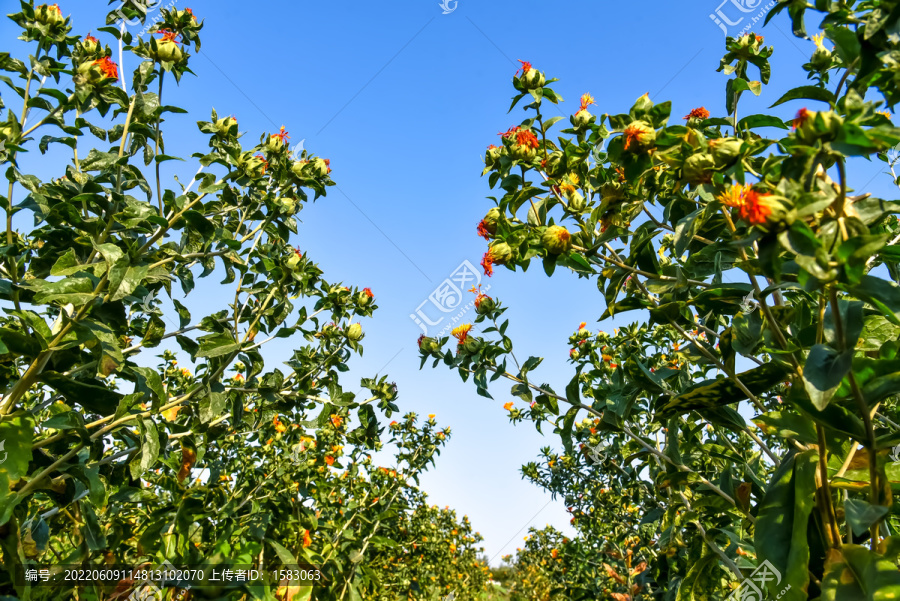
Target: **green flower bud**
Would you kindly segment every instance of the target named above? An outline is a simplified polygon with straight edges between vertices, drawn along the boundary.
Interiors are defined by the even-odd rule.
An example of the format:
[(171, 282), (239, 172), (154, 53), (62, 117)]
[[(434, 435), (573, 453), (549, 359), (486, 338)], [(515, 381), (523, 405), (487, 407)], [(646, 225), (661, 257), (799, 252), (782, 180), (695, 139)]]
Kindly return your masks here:
[(806, 144), (814, 145), (817, 140), (828, 142), (837, 139), (843, 125), (843, 119), (833, 111), (812, 111), (802, 108), (797, 114), (793, 123), (797, 137)]
[(577, 130), (581, 130), (585, 128), (596, 121), (596, 117), (584, 108), (575, 114), (570, 120), (573, 126)]
[(99, 85), (110, 81), (114, 81), (118, 79), (118, 69), (116, 64), (108, 56), (97, 60), (85, 62), (78, 66), (77, 73), (90, 85)]
[(612, 203), (621, 200), (625, 197), (625, 185), (620, 182), (612, 181), (602, 184), (600, 188), (601, 197), (605, 202)]
[(81, 50), (84, 55), (96, 58), (98, 51), (100, 47), (98, 39), (89, 34), (82, 39), (79, 43)]
[(489, 247), (489, 253), (492, 259), (492, 262), (499, 265), (503, 265), (511, 259), (513, 254), (509, 245), (504, 242), (496, 242)]
[(709, 150), (715, 162), (717, 168), (727, 167), (734, 163), (739, 156), (743, 142), (739, 139), (735, 138), (720, 138), (709, 141)]
[(496, 309), (496, 302), (489, 296), (479, 293), (474, 303), (476, 312), (480, 315), (485, 315), (490, 313)]
[(45, 4), (38, 6), (35, 10), (35, 20), (39, 23), (51, 27), (64, 23), (65, 19), (61, 13), (60, 7), (56, 4), (50, 5)]
[(419, 348), (422, 353), (430, 355), (440, 353), (441, 349), (439, 341), (433, 338), (422, 335), (418, 341)]
[(648, 150), (654, 146), (656, 141), (656, 131), (647, 121), (638, 120), (629, 125), (623, 132), (624, 138), (624, 150), (636, 153)]
[(293, 271), (298, 271), (301, 262), (303, 258), (303, 253), (298, 249), (293, 249), (293, 251), (286, 263), (287, 267)]
[(567, 171), (567, 167), (565, 154), (561, 151), (553, 151), (541, 165), (545, 169), (548, 176), (554, 178), (558, 178), (564, 175)]
[(561, 226), (554, 225), (548, 227), (544, 232), (541, 239), (542, 246), (551, 254), (560, 254), (569, 252), (572, 246), (571, 239), (571, 235), (567, 229)]
[(484, 218), (483, 221), (485, 228), (491, 235), (496, 234), (498, 224), (502, 217), (499, 207), (495, 207), (490, 209)]
[(369, 288), (366, 288), (357, 294), (357, 303), (359, 306), (364, 308), (372, 303), (374, 299), (374, 296), (372, 292)]
[(301, 179), (322, 179), (330, 173), (330, 160), (319, 158), (315, 158), (311, 160), (302, 160), (294, 162), (292, 169), (293, 174)]
[(711, 181), (712, 171), (715, 167), (715, 161), (712, 155), (707, 153), (699, 153), (688, 157), (684, 164), (683, 173), (684, 179), (693, 184), (707, 183)]
[(632, 108), (632, 112), (635, 114), (641, 113), (645, 113), (651, 109), (653, 105), (648, 93), (646, 93), (639, 98), (638, 98)]
[(171, 62), (176, 63), (181, 62), (185, 55), (179, 44), (172, 39), (165, 38), (156, 42), (156, 51), (151, 53), (152, 58), (160, 62)]
[(473, 354), (478, 352), (483, 346), (483, 342), (480, 338), (468, 336), (462, 346), (463, 351), (469, 354)]
[(543, 73), (533, 68), (529, 62), (520, 61), (523, 65), (522, 70), (523, 72), (519, 79), (521, 86), (526, 90), (532, 90), (543, 87), (546, 80)]
[(246, 176), (252, 179), (258, 179), (264, 176), (268, 167), (268, 163), (262, 155), (250, 156), (249, 152), (244, 155), (239, 163), (239, 166), (243, 171)]
[(280, 197), (276, 200), (276, 204), (282, 212), (289, 215), (293, 215), (296, 211), (297, 207), (296, 199), (289, 197)]
[(287, 140), (290, 136), (283, 125), (280, 130), (280, 133), (271, 135), (268, 140), (265, 147), (268, 152), (275, 154), (279, 153), (287, 148)]
[(347, 330), (347, 335), (348, 339), (355, 342), (361, 340), (364, 336), (361, 324), (356, 323), (349, 326)]
[(232, 116), (219, 119), (214, 123), (217, 130), (217, 135), (224, 137), (235, 135), (237, 135), (238, 123), (234, 117)]
[(484, 161), (487, 167), (493, 167), (499, 160), (503, 153), (504, 149), (503, 147), (498, 147), (492, 144), (487, 148)]

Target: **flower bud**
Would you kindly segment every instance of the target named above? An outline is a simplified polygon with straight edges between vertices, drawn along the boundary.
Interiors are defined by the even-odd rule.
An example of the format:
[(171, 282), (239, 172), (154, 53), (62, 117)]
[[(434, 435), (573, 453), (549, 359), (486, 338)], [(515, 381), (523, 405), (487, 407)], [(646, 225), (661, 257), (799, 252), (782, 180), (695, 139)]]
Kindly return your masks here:
[(794, 128), (799, 139), (806, 144), (814, 145), (817, 140), (828, 142), (837, 139), (843, 125), (843, 120), (837, 113), (830, 111), (815, 112), (802, 108), (794, 119)]
[(165, 38), (156, 42), (156, 51), (151, 53), (152, 58), (160, 62), (171, 62), (176, 63), (181, 62), (184, 57), (184, 53), (179, 44), (173, 39)]
[(439, 341), (433, 338), (422, 335), (418, 341), (418, 345), (421, 352), (425, 354), (431, 355), (440, 353), (441, 349)]
[(693, 184), (709, 183), (711, 180), (712, 172), (715, 168), (715, 162), (713, 156), (707, 153), (699, 153), (688, 157), (684, 164), (683, 173), (684, 179)]
[(279, 133), (271, 135), (268, 140), (265, 147), (268, 152), (274, 154), (280, 153), (282, 151), (287, 148), (287, 141), (290, 137), (284, 126), (282, 126)]
[(496, 242), (489, 247), (489, 253), (492, 259), (492, 262), (499, 265), (503, 265), (511, 259), (513, 254), (509, 245), (504, 242)]
[(82, 51), (84, 55), (91, 56), (96, 56), (97, 53), (100, 47), (99, 44), (99, 40), (88, 34), (79, 43)]
[(85, 62), (78, 66), (77, 73), (83, 77), (89, 85), (96, 85), (101, 84), (109, 80), (114, 80), (118, 79), (118, 69), (116, 64), (107, 57), (92, 61)]
[(38, 23), (49, 26), (51, 28), (64, 22), (65, 20), (58, 5), (54, 4), (50, 5), (45, 4), (38, 6), (35, 10), (35, 19)]
[(565, 154), (561, 151), (553, 151), (542, 164), (548, 176), (552, 178), (558, 178), (564, 175), (567, 171), (567, 167)]
[(496, 309), (496, 302), (489, 296), (482, 294), (478, 294), (474, 303), (476, 312), (480, 315), (485, 315), (490, 313)]
[(357, 323), (353, 323), (347, 330), (347, 335), (348, 339), (355, 342), (361, 340), (364, 336), (361, 324)]
[(656, 131), (647, 121), (638, 120), (629, 125), (623, 132), (625, 140), (624, 145), (624, 150), (636, 153), (647, 150), (655, 146), (656, 138)]
[(543, 234), (541, 240), (542, 245), (550, 254), (560, 254), (569, 252), (572, 246), (571, 239), (571, 235), (567, 229), (561, 226), (553, 225), (547, 228)]
[(365, 288), (365, 289), (359, 292), (357, 296), (357, 304), (361, 307), (365, 307), (369, 305), (373, 302), (374, 296), (372, 292), (369, 288)]
[[(258, 179), (264, 176), (268, 167), (268, 162), (260, 155), (243, 157), (239, 163), (239, 166), (243, 171), (246, 176), (252, 179)], [(248, 156), (250, 153), (246, 153)]]
[(293, 252), (286, 262), (287, 267), (293, 271), (298, 271), (301, 262), (303, 258), (303, 254), (301, 253), (299, 249), (293, 249)]
[(293, 215), (296, 211), (297, 207), (297, 203), (295, 198), (287, 197), (280, 197), (276, 200), (276, 204), (282, 212), (289, 215)]
[(225, 137), (237, 134), (238, 121), (232, 116), (219, 119), (214, 123), (217, 130), (217, 134), (221, 137)]
[(487, 167), (493, 167), (499, 160), (503, 153), (504, 149), (503, 147), (498, 147), (492, 144), (488, 148), (486, 151), (484, 161)]
[(499, 207), (494, 207), (488, 211), (482, 222), (486, 231), (492, 235), (496, 234), (498, 224), (502, 216)]
[(483, 341), (479, 338), (470, 336), (466, 338), (466, 339), (462, 346), (462, 350), (468, 354), (472, 354), (476, 353), (481, 349), (483, 345)]
[(585, 128), (596, 121), (596, 117), (584, 108), (575, 114), (570, 120), (573, 126), (577, 130), (581, 130)]
[(518, 61), (522, 63), (522, 74), (519, 78), (519, 81), (522, 88), (528, 91), (543, 87), (546, 81), (543, 73), (533, 68), (530, 63), (523, 61)]
[(600, 188), (601, 196), (604, 202), (611, 203), (621, 200), (625, 197), (625, 187), (623, 183), (614, 181), (603, 183)]
[(720, 138), (709, 141), (709, 149), (717, 167), (721, 168), (731, 166), (740, 155), (742, 144), (742, 140), (735, 138)]

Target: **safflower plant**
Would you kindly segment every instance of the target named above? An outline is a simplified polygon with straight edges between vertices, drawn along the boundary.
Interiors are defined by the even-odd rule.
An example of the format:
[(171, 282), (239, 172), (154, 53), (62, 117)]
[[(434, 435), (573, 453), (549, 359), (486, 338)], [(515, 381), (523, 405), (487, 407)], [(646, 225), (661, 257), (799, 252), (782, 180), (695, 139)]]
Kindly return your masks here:
[[(198, 582), (162, 588), (166, 598), (281, 599), (430, 598), (450, 583), (459, 598), (474, 598), (485, 586), (484, 568), (476, 560), (480, 536), (450, 511), (442, 512), (427, 559), (397, 570), (397, 560), (407, 560), (408, 533), (433, 519), (417, 480), (449, 440), (450, 431), (410, 413), (389, 426), (384, 422), (399, 411), (397, 386), (385, 377), (353, 381), (366, 398), (346, 389), (349, 360), (363, 352), (364, 322), (378, 309), (375, 292), (328, 281), (310, 254), (288, 242), (301, 233), (297, 214), (332, 187), (330, 160), (306, 152), (292, 157), (285, 126), (249, 144), (239, 135), (237, 118), (215, 114), (196, 124), (209, 143), (189, 157), (199, 169), (192, 181), (181, 183), (168, 172), (175, 150), (165, 148), (165, 124), (185, 110), (165, 103), (178, 92), (164, 80), (188, 85), (192, 53), (200, 49), (203, 21), (189, 9), (162, 9), (147, 35), (135, 38), (124, 28), (104, 26), (77, 36), (60, 6), (22, 1), (11, 19), (22, 28), (20, 50), (1, 53), (0, 158), (9, 187), (0, 202), (7, 218), (0, 259), (0, 440), (4, 445), (0, 469), (0, 596), (4, 599), (121, 599), (140, 593), (144, 584), (125, 575), (87, 582), (65, 579), (63, 568), (141, 570), (165, 566), (225, 569), (251, 568), (273, 575), (311, 565), (322, 574), (315, 584), (278, 576), (261, 581)], [(262, 348), (277, 338), (293, 341), (293, 350), (281, 366), (267, 364)], [(200, 316), (181, 300), (200, 291), (206, 292)], [(28, 581), (26, 571), (47, 567), (52, 583)], [(214, 274), (231, 294), (217, 307), (216, 285), (205, 283)], [(389, 467), (373, 464), (373, 453), (383, 449), (393, 456)], [(129, 19), (147, 16), (130, 6)]]
[[(812, 12), (821, 27), (804, 67), (811, 81), (769, 101), (774, 109), (792, 101), (797, 113), (745, 114), (749, 95), (763, 96), (774, 48), (754, 33), (728, 38), (719, 70), (726, 77), (725, 113), (717, 116), (701, 105), (673, 120), (671, 103), (640, 97), (625, 113), (590, 114), (598, 100), (587, 93), (563, 130), (551, 129), (563, 118), (545, 116), (545, 105), (562, 101), (549, 86), (555, 81), (531, 65), (515, 77), (512, 110), (525, 100), (526, 119), (501, 134), (501, 143), (486, 152), (484, 175), (498, 194), (476, 232), (489, 242), (482, 266), (490, 277), (502, 266), (513, 272), (538, 260), (549, 277), (561, 266), (596, 284), (605, 306), (599, 321), (622, 315), (636, 321), (609, 334), (583, 323), (568, 337), (572, 378), (556, 385), (539, 380), (540, 357), (517, 357), (499, 298), (448, 348), (447, 339), (421, 340), (422, 361), (455, 369), (485, 397), (492, 382), (506, 378), (519, 402), (507, 406), (511, 420), (554, 429), (563, 449), (523, 468), (524, 476), (565, 500), (580, 537), (558, 551), (572, 569), (544, 568), (531, 550), (512, 562), (530, 579), (537, 564), (544, 595), (523, 598), (582, 599), (720, 599), (735, 593), (741, 599), (760, 586), (764, 598), (795, 600), (889, 599), (900, 596), (900, 516), (892, 494), (900, 488), (900, 473), (891, 451), (900, 441), (897, 401), (900, 394), (900, 221), (900, 203), (855, 191), (847, 165), (860, 159), (883, 161), (893, 174), (900, 133), (888, 112), (898, 101), (897, 1), (803, 3), (780, 0), (766, 19), (789, 17), (795, 36), (806, 39), (804, 20)], [(758, 569), (768, 570), (769, 578), (751, 579)]]

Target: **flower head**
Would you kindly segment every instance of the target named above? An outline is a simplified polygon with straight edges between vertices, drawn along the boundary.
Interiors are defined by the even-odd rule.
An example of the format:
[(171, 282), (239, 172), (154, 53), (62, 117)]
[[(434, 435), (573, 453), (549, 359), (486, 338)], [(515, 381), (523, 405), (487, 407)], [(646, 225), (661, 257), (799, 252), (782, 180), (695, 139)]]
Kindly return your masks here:
[(98, 66), (105, 77), (112, 79), (118, 79), (118, 69), (117, 64), (108, 57), (106, 57), (96, 60), (91, 64)]
[(369, 298), (374, 298), (374, 294), (370, 288), (367, 287), (363, 289), (363, 293)]
[(771, 200), (771, 194), (767, 193), (760, 193), (750, 188), (744, 192), (744, 200), (739, 209), (739, 214), (742, 219), (751, 225), (761, 225), (765, 223), (773, 210), (773, 206)]
[(335, 458), (331, 455), (327, 455), (324, 459), (327, 465), (332, 466), (335, 462)]
[(717, 199), (724, 205), (728, 207), (739, 207), (743, 205), (745, 191), (749, 189), (749, 186), (733, 185), (731, 187), (717, 196)]
[(485, 240), (489, 240), (491, 234), (486, 225), (485, 220), (481, 220), (477, 226), (477, 235), (484, 238)]
[(343, 422), (343, 418), (339, 415), (331, 415), (330, 420), (332, 424), (335, 428), (337, 428), (341, 426)]
[(505, 410), (510, 411), (513, 409), (514, 403), (512, 402), (508, 402), (504, 404), (503, 407)]
[(287, 428), (280, 420), (277, 415), (273, 420), (273, 424), (275, 428), (276, 432), (281, 433), (286, 432)]
[(273, 134), (270, 139), (279, 139), (282, 143), (286, 144), (290, 136), (288, 132), (286, 131), (285, 126), (281, 126), (279, 134)]
[(536, 149), (539, 147), (539, 142), (534, 133), (530, 130), (521, 130), (516, 133), (516, 143), (521, 146), (524, 146), (529, 148)]
[(269, 166), (268, 162), (263, 155), (259, 154), (261, 155), (255, 155), (255, 157), (261, 160), (262, 164), (262, 169), (261, 174), (264, 176)]
[(625, 138), (624, 149), (628, 151), (632, 146), (643, 147), (645, 142), (656, 132), (646, 124), (642, 122), (637, 122), (628, 126), (623, 133)]
[(428, 418), (430, 419), (434, 419), (436, 416), (436, 414), (435, 414), (431, 413), (433, 414), (428, 414)]
[(99, 40), (98, 39), (94, 37), (89, 33), (83, 38), (83, 42), (86, 43), (98, 44)]
[(708, 119), (710, 115), (709, 111), (704, 107), (699, 107), (690, 111), (690, 113), (684, 117), (685, 120), (693, 118), (700, 119)]
[(303, 533), (303, 539), (302, 543), (303, 547), (309, 547), (312, 543), (312, 541), (309, 530), (304, 530)]
[(521, 130), (521, 126), (515, 126), (510, 128), (505, 132), (500, 132), (497, 134), (504, 138), (508, 138)]
[(824, 36), (824, 32), (820, 32), (820, 33), (813, 36), (812, 35), (812, 39), (816, 45), (819, 50), (826, 50), (823, 44)]
[(493, 268), (494, 258), (490, 250), (484, 254), (481, 264), (485, 274), (490, 278), (493, 274)]
[(578, 112), (587, 110), (588, 106), (596, 104), (594, 97), (590, 93), (586, 93), (581, 96), (580, 101), (580, 108)]
[(161, 29), (154, 33), (160, 34), (164, 37), (159, 41), (166, 42), (172, 42), (181, 43), (178, 39), (178, 34), (174, 31), (167, 29)]
[(531, 63), (526, 61), (518, 60), (522, 65), (522, 66), (516, 73), (518, 76), (519, 71), (522, 71), (523, 75), (527, 74), (533, 68)]
[(451, 333), (453, 337), (457, 338), (458, 342), (460, 346), (465, 343), (468, 337), (469, 333), (472, 328), (472, 324), (464, 324), (454, 329), (453, 329)]
[(807, 108), (805, 107), (799, 110), (796, 114), (793, 120), (792, 124), (792, 128), (795, 130), (804, 125), (811, 115)]

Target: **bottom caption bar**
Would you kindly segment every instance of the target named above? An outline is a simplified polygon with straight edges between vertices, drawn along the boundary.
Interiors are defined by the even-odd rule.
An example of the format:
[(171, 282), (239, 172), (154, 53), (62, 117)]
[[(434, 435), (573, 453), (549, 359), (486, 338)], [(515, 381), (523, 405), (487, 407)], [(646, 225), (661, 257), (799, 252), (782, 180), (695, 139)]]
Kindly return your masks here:
[(323, 586), (327, 584), (324, 574), (317, 566), (305, 564), (287, 565), (274, 569), (262, 570), (255, 566), (245, 565), (206, 564), (177, 566), (172, 564), (135, 566), (121, 565), (88, 566), (82, 565), (49, 565), (29, 564), (15, 575), (16, 586), (84, 586), (97, 585), (121, 588), (125, 586), (187, 589), (205, 587), (257, 585)]

